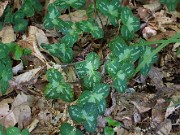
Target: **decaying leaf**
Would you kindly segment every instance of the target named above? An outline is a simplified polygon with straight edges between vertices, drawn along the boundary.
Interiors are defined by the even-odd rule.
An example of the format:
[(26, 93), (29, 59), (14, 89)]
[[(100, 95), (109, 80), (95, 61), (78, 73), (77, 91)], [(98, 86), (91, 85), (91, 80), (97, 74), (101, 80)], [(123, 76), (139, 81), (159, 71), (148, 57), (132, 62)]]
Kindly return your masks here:
[(156, 132), (155, 134), (158, 135), (169, 135), (172, 128), (171, 120), (167, 119), (164, 121), (157, 127)]
[(168, 105), (166, 100), (165, 100), (161, 98), (159, 99), (158, 99), (156, 104), (152, 110), (152, 117), (151, 126), (154, 127), (155, 125), (155, 127), (159, 124), (164, 121), (165, 117), (165, 109), (167, 106)]
[(20, 63), (13, 67), (12, 70), (14, 75), (17, 75), (18, 72), (23, 70), (24, 66), (23, 67), (23, 62), (21, 60)]
[(13, 25), (9, 25), (4, 27), (3, 28), (0, 32), (0, 37), (2, 42), (4, 43), (8, 43), (12, 42), (16, 40), (16, 35), (14, 34), (14, 30), (12, 26)]
[(8, 1), (3, 1), (5, 2), (0, 2), (0, 18), (2, 16), (6, 7), (8, 3)]
[(63, 21), (67, 21), (78, 22), (83, 20), (87, 20), (87, 18), (88, 18), (86, 14), (86, 10), (78, 10), (74, 12), (72, 12), (69, 14), (65, 14), (60, 16), (60, 17)]
[(9, 109), (9, 105), (6, 103), (0, 103), (0, 124), (4, 125), (4, 127), (7, 127), (5, 128), (12, 126), (14, 126), (17, 122), (16, 118), (14, 114), (14, 112)]
[(30, 36), (25, 39), (26, 40), (21, 40), (17, 42), (17, 44), (24, 48), (27, 48), (31, 50), (33, 55), (40, 59), (44, 64), (46, 61), (45, 57), (43, 56), (38, 47), (37, 40), (35, 35), (30, 35)]
[(13, 103), (12, 104), (12, 110), (18, 123), (18, 127), (21, 129), (26, 126), (29, 125), (31, 118), (31, 110), (30, 106), (32, 103), (33, 97), (31, 96), (26, 95), (23, 93), (19, 93), (21, 94), (18, 94), (16, 98), (15, 98)]
[(24, 82), (35, 81), (32, 83), (35, 83), (37, 78), (38, 77), (40, 72), (42, 69), (42, 67), (38, 67), (40, 68), (33, 69), (28, 71), (13, 78), (14, 79), (14, 83), (15, 81), (17, 84), (26, 83)]

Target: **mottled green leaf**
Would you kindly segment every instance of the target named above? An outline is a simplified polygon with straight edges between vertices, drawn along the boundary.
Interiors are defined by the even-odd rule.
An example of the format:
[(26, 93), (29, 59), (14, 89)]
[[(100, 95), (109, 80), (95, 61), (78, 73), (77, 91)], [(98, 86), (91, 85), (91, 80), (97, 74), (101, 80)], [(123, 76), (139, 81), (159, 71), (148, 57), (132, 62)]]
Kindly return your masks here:
[(76, 9), (80, 9), (81, 8), (85, 5), (86, 1), (84, 0), (56, 0), (55, 4), (61, 8), (62, 10), (65, 9), (72, 7)]
[(134, 31), (135, 33), (138, 29), (139, 31), (140, 26), (140, 22), (139, 18), (138, 18), (134, 16), (133, 15), (131, 9), (127, 7), (123, 7), (121, 13), (121, 20), (123, 24), (122, 28), (121, 29), (121, 33), (123, 37), (127, 40), (132, 40), (134, 36)]
[(119, 74), (119, 71), (117, 76), (119, 76), (113, 81), (113, 85), (118, 92), (123, 93), (127, 87), (127, 81), (125, 76), (127, 76), (121, 72)]
[(98, 109), (96, 105), (97, 104), (89, 103), (84, 104), (86, 105), (79, 107), (81, 106), (74, 105), (70, 106), (69, 111), (70, 117), (75, 121), (79, 123), (82, 123), (84, 126), (86, 130), (86, 131), (91, 132), (95, 131), (97, 125)]
[(107, 127), (107, 125), (104, 129), (104, 135), (114, 135), (115, 134), (113, 128), (111, 127)]
[(73, 57), (73, 53), (72, 48), (71, 48), (67, 45), (63, 43), (64, 44), (58, 43), (56, 44), (52, 44), (48, 45), (42, 44), (41, 47), (45, 49), (52, 55), (60, 59), (62, 62), (67, 63), (71, 62)]
[(106, 16), (108, 16), (111, 23), (112, 24), (115, 26), (118, 26), (118, 21), (120, 17), (120, 9), (121, 9), (120, 5), (120, 1), (118, 0), (114, 0), (110, 1), (106, 0), (101, 1), (103, 0), (97, 0), (96, 5), (96, 6), (101, 13)]
[(176, 10), (176, 8), (179, 1), (180, 3), (180, 0), (160, 0), (161, 3), (165, 4), (170, 11), (172, 11)]
[(77, 103), (79, 104), (83, 104), (81, 105), (88, 103), (86, 102), (91, 103), (93, 103), (98, 104), (109, 95), (109, 91), (110, 89), (109, 85), (105, 84), (98, 84), (94, 86), (92, 90), (93, 91), (84, 91), (78, 99)]
[(16, 127), (8, 127), (6, 130), (6, 135), (21, 135), (20, 129)]
[[(142, 75), (146, 76), (150, 70), (150, 69), (153, 63), (154, 64), (155, 63), (158, 57), (156, 56), (158, 55), (155, 55), (148, 61), (147, 62), (144, 66), (140, 71)], [(152, 52), (152, 51), (151, 47), (147, 46), (145, 47), (144, 48), (143, 53), (139, 60), (139, 64), (145, 59), (148, 57), (149, 57), (149, 56)]]
[(72, 126), (68, 123), (63, 123), (60, 128), (60, 134), (63, 135), (83, 135), (83, 133), (78, 129)]
[(65, 82), (60, 72), (56, 69), (49, 69), (47, 72), (47, 77), (49, 82), (47, 86), (46, 85), (45, 96), (52, 99), (61, 99), (67, 102), (72, 102), (74, 98), (74, 93), (71, 87), (71, 85)]
[(89, 33), (87, 32), (91, 33), (94, 38), (99, 39), (97, 38), (102, 38), (104, 34), (103, 30), (99, 27), (97, 22), (94, 21), (96, 20), (90, 19), (89, 19), (85, 21), (81, 21), (80, 23), (80, 27), (83, 31)]

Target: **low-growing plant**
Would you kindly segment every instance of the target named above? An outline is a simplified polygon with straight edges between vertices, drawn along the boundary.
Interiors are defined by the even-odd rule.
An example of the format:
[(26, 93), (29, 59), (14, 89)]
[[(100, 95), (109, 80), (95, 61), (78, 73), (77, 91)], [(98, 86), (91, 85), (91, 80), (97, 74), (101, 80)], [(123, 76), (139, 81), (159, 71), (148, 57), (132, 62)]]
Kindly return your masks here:
[(0, 127), (0, 135), (30, 135), (29, 131), (27, 129), (23, 129), (21, 132), (20, 129), (16, 127), (12, 127), (4, 128), (1, 124)]
[[(57, 0), (49, 5), (48, 12), (44, 19), (44, 27), (47, 29), (55, 28), (64, 35), (58, 44), (42, 44), (42, 47), (48, 51), (52, 55), (60, 59), (63, 65), (66, 64), (74, 65), (74, 70), (80, 81), (83, 91), (77, 99), (74, 99), (73, 89), (63, 77), (57, 69), (50, 69), (47, 71), (47, 75), (49, 83), (46, 88), (45, 94), (48, 98), (59, 99), (69, 102), (76, 100), (75, 104), (69, 107), (69, 114), (72, 120), (73, 120), (77, 123), (82, 123), (87, 132), (94, 132), (96, 128), (98, 115), (103, 114), (106, 108), (106, 98), (109, 94), (111, 87), (121, 93), (125, 92), (127, 88), (129, 79), (135, 76), (139, 71), (143, 76), (147, 75), (151, 67), (158, 59), (158, 52), (171, 43), (180, 42), (180, 33), (166, 40), (162, 40), (151, 42), (147, 42), (140, 39), (138, 43), (132, 44), (131, 42), (134, 38), (136, 33), (140, 28), (140, 20), (135, 16), (133, 14), (130, 8), (126, 7), (122, 7), (119, 0), (98, 0), (93, 2), (87, 9), (88, 19), (78, 22), (64, 21), (59, 17), (62, 11), (68, 9), (70, 12), (70, 7), (78, 10), (85, 5), (85, 0), (71, 0), (67, 1), (63, 0)], [(100, 65), (103, 64), (100, 57), (95, 52), (91, 52), (86, 56), (85, 60), (72, 64), (73, 56), (73, 52), (72, 48), (78, 40), (80, 35), (90, 33), (94, 39), (99, 39), (103, 40), (105, 33), (103, 27), (107, 26), (99, 26), (94, 17), (93, 19), (93, 13), (96, 18), (99, 14), (106, 16), (107, 18), (114, 27), (120, 27), (120, 33), (116, 35), (107, 43), (110, 51), (104, 65), (105, 65), (105, 75), (107, 75), (112, 79), (112, 83), (108, 83), (102, 79), (102, 75), (100, 71)], [(73, 134), (82, 134), (79, 130), (64, 122), (60, 128), (60, 133), (63, 135), (68, 135), (70, 131)], [(105, 130), (106, 135), (109, 132), (114, 133), (111, 127), (106, 127)], [(156, 48), (151, 47), (152, 43), (160, 45)]]
[(20, 59), (22, 55), (25, 55), (32, 52), (28, 52), (28, 49), (23, 49), (19, 47), (16, 43), (12, 43), (4, 44), (0, 42), (0, 92), (1, 94), (5, 94), (9, 85), (9, 80), (13, 79), (12, 78), (12, 61), (11, 59), (17, 60), (21, 60)]
[[(52, 68), (48, 70), (46, 74), (48, 82), (44, 93), (47, 98), (52, 99), (60, 99), (68, 103), (69, 107), (68, 111), (71, 118), (75, 123), (82, 124), (87, 132), (93, 132), (96, 130), (97, 122), (97, 117), (105, 112), (106, 106), (106, 98), (109, 94), (111, 89), (114, 89), (121, 93), (126, 92), (128, 85), (128, 81), (134, 77), (139, 73), (146, 76), (154, 63), (158, 60), (158, 52), (171, 43), (180, 42), (180, 32), (167, 40), (161, 40), (150, 42), (140, 40), (136, 43), (132, 43), (132, 40), (136, 37), (136, 33), (140, 28), (140, 19), (134, 15), (130, 8), (121, 5), (121, 0), (95, 0), (87, 9), (87, 13), (88, 19), (77, 22), (69, 21), (64, 21), (60, 18), (62, 11), (68, 11), (70, 15), (71, 9), (79, 10), (85, 6), (85, 0), (56, 0), (49, 4), (46, 16), (44, 18), (43, 24), (46, 29), (56, 29), (64, 35), (57, 44), (42, 44), (41, 47), (45, 49), (51, 55), (59, 59), (62, 64), (66, 68), (72, 65), (81, 85), (83, 90), (80, 96), (76, 98), (73, 89), (73, 85), (65, 80), (67, 80), (58, 69)], [(35, 12), (41, 11), (42, 7), (38, 0), (25, 0), (20, 9), (18, 9), (15, 13), (10, 6), (7, 6), (1, 20), (0, 24), (3, 26), (7, 24), (13, 24), (14, 31), (19, 32), (23, 31), (27, 28), (28, 24), (27, 18), (34, 16)], [(2, 94), (5, 94), (8, 87), (8, 82), (12, 77), (12, 59), (19, 60), (26, 50), (24, 50), (14, 43), (6, 44), (0, 43), (0, 90)], [(91, 35), (91, 39), (98, 41), (102, 41), (106, 44), (109, 51), (107, 59), (103, 60), (97, 53), (91, 52), (86, 56), (84, 60), (73, 63), (74, 53), (73, 48), (83, 34), (87, 34)], [(80, 130), (67, 123), (62, 123), (60, 130), (60, 134), (65, 135), (73, 134), (78, 135), (84, 134)], [(105, 17), (112, 27), (117, 29), (115, 34), (107, 40), (107, 24), (103, 25), (100, 19), (101, 27), (98, 23), (97, 18), (102, 18), (101, 16)], [(104, 134), (114, 134), (112, 127), (117, 126), (121, 126), (121, 124), (107, 117), (108, 125), (104, 130)], [(19, 132), (21, 131), (13, 126), (4, 131), (0, 125), (0, 134), (5, 132), (9, 133), (26, 135), (26, 131)], [(179, 0), (168, 1), (166, 0), (161, 0), (161, 3), (166, 4), (170, 10), (174, 10)], [(158, 47), (154, 48), (151, 47), (152, 44), (158, 44)], [(112, 80), (108, 83), (105, 78)], [(74, 105), (69, 105), (72, 101)], [(103, 45), (99, 47), (102, 49)]]
[(0, 28), (1, 28), (7, 24), (12, 24), (15, 32), (24, 32), (22, 31), (26, 30), (27, 26), (28, 26), (28, 22), (26, 18), (34, 16), (35, 12), (40, 12), (42, 10), (42, 6), (39, 1), (40, 0), (24, 0), (24, 1), (21, 7), (17, 11), (13, 11), (12, 7), (10, 7), (10, 5), (7, 6), (2, 17), (1, 16), (0, 26), (1, 24)]
[(176, 8), (178, 4), (179, 2), (180, 4), (180, 0), (160, 0), (161, 3), (166, 5), (169, 10), (172, 11), (176, 10)]

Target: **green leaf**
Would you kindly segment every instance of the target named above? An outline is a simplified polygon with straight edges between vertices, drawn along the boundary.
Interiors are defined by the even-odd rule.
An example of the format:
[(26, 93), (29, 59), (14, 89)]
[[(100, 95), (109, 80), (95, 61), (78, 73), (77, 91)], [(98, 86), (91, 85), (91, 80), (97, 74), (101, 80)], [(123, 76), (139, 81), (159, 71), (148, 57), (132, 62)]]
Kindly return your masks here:
[(0, 59), (7, 57), (9, 53), (9, 49), (6, 44), (4, 44), (0, 42)]
[(0, 123), (0, 135), (5, 135), (5, 127), (3, 127)]
[(30, 135), (29, 131), (27, 129), (23, 129), (21, 133), (21, 135)]
[(41, 47), (45, 49), (52, 55), (60, 59), (62, 62), (67, 63), (71, 62), (73, 57), (73, 53), (72, 48), (68, 47), (69, 46), (63, 43), (61, 44), (62, 43), (58, 43), (56, 44), (47, 44), (49, 45), (42, 44)]
[(99, 68), (100, 64), (100, 59), (98, 55), (94, 52), (90, 52), (86, 57), (86, 65), (87, 63), (86, 67), (87, 69), (92, 70), (97, 70)]
[(17, 32), (21, 32), (25, 30), (27, 28), (28, 24), (27, 20), (23, 19), (19, 19), (18, 21), (20, 21), (14, 25), (14, 31)]
[(118, 36), (116, 36), (112, 39), (114, 40), (111, 40), (108, 44), (108, 45), (110, 49), (113, 53), (113, 55), (114, 53), (117, 57), (121, 51), (122, 53), (124, 49), (127, 48), (127, 45), (123, 39)]
[[(158, 55), (154, 55), (144, 66), (143, 69), (142, 67), (140, 71), (142, 75), (146, 76), (150, 70), (152, 65), (156, 62), (158, 57), (156, 56)], [(152, 52), (152, 51), (151, 47), (148, 46), (144, 47), (143, 53), (144, 52), (140, 58), (139, 60), (139, 64), (145, 59), (148, 57), (149, 57), (149, 56)]]
[(77, 103), (80, 104), (84, 105), (85, 104), (88, 102), (89, 103), (96, 103), (94, 104), (98, 103), (97, 104), (99, 103), (109, 95), (110, 88), (109, 85), (105, 84), (101, 84), (103, 83), (99, 84), (98, 84), (93, 87), (92, 91), (84, 91), (80, 96), (78, 99)]
[(4, 12), (4, 22), (5, 24), (12, 23), (13, 20), (13, 16), (11, 7), (8, 5), (7, 6)]
[(95, 131), (97, 124), (98, 110), (96, 104), (90, 103), (89, 103), (85, 104), (85, 105), (81, 107), (81, 106), (74, 105), (70, 106), (69, 111), (70, 117), (75, 121), (79, 123), (82, 123), (84, 126), (86, 130), (86, 131), (91, 132)]
[(84, 0), (67, 0), (69, 1), (65, 0), (56, 0), (55, 4), (61, 8), (62, 10), (72, 7), (76, 9), (80, 9), (81, 8), (85, 5), (86, 1)]
[(30, 0), (25, 0), (25, 1), (22, 6), (20, 10), (28, 17), (30, 17), (34, 16), (35, 11)]
[(20, 129), (16, 127), (10, 127), (6, 129), (6, 135), (21, 135)]
[(95, 86), (96, 84), (101, 82), (101, 76), (100, 72), (94, 71), (89, 74), (86, 74), (87, 78), (83, 78), (84, 87), (88, 89), (89, 89)]
[(118, 58), (113, 58), (115, 59), (109, 59), (106, 63), (106, 67), (107, 71), (111, 78), (115, 78), (117, 73), (120, 69), (120, 64), (121, 64), (118, 60)]
[(45, 96), (52, 99), (61, 99), (67, 102), (72, 102), (74, 98), (74, 93), (72, 89), (70, 84), (66, 83), (61, 74), (57, 69), (49, 69), (46, 74), (49, 82), (47, 86), (46, 85)]
[(85, 21), (81, 21), (80, 23), (80, 27), (83, 31), (89, 33), (87, 32), (91, 33), (94, 38), (99, 39), (97, 38), (102, 38), (104, 35), (103, 30), (99, 27), (97, 22), (94, 21), (96, 20), (90, 19), (89, 19)]
[(114, 131), (113, 128), (109, 127), (106, 126), (104, 129), (104, 135), (114, 135)]
[(90, 53), (89, 53), (86, 57), (85, 61), (80, 63), (77, 63), (75, 66), (76, 72), (80, 79), (83, 79), (84, 85), (87, 88), (92, 88), (95, 84), (100, 82), (101, 80), (101, 75), (100, 73), (96, 71), (99, 68), (100, 64), (100, 60), (99, 56), (96, 53), (92, 52)]
[(55, 25), (57, 27), (61, 27), (62, 23), (63, 22), (59, 19), (57, 18), (59, 17), (61, 13), (58, 7), (56, 7), (54, 3), (50, 3), (52, 4), (49, 4), (48, 8), (48, 12), (44, 19), (44, 20), (43, 24), (46, 29), (52, 29)]
[(121, 123), (109, 117), (107, 117), (106, 120), (109, 126), (113, 126), (116, 127), (121, 125)]
[(121, 29), (121, 33), (123, 37), (127, 40), (132, 40), (134, 36), (134, 32), (138, 31), (140, 27), (140, 22), (139, 18), (138, 18), (134, 16), (133, 15), (131, 10), (129, 10), (131, 9), (127, 7), (123, 7), (121, 13), (121, 20), (123, 24), (122, 28)]
[(125, 63), (121, 64), (120, 68), (123, 72), (125, 74), (126, 78), (131, 78), (133, 76), (135, 69), (133, 64), (128, 62), (123, 62)]
[(115, 26), (118, 26), (118, 22), (120, 15), (120, 9), (121, 9), (120, 5), (120, 1), (118, 0), (114, 0), (110, 1), (106, 0), (101, 1), (103, 0), (97, 0), (96, 5), (96, 6), (101, 13), (106, 16), (108, 16), (111, 23), (112, 24)]
[(72, 126), (68, 123), (63, 123), (60, 128), (60, 134), (63, 135), (83, 135), (83, 133), (78, 129)]
[(160, 0), (161, 3), (166, 5), (169, 10), (172, 11), (176, 10), (176, 8), (179, 1), (180, 3), (180, 0)]
[(98, 112), (99, 114), (103, 114), (105, 112), (106, 108), (106, 100), (104, 99), (100, 101), (98, 105)]
[(127, 83), (126, 76), (122, 71), (120, 71), (116, 74), (118, 74), (116, 79), (113, 81), (113, 85), (116, 90), (121, 93), (123, 93), (127, 87)]

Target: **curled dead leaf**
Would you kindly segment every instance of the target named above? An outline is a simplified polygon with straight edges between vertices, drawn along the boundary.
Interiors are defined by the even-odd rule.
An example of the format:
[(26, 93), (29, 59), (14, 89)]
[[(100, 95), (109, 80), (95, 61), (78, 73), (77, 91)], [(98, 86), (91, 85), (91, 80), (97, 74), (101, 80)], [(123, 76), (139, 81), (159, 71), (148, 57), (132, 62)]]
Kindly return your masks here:
[(38, 67), (40, 68), (33, 69), (28, 71), (13, 78), (14, 82), (18, 84), (16, 85), (23, 83), (31, 81), (35, 81), (32, 83), (35, 83), (38, 76), (39, 76), (40, 72), (42, 69), (42, 67)]

